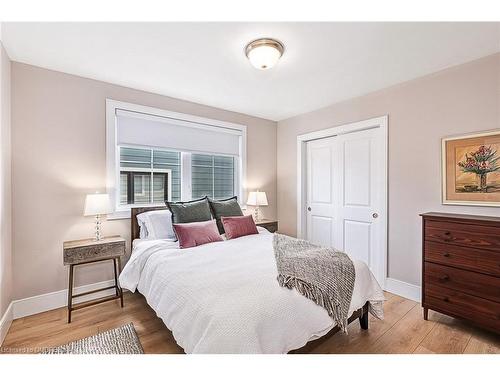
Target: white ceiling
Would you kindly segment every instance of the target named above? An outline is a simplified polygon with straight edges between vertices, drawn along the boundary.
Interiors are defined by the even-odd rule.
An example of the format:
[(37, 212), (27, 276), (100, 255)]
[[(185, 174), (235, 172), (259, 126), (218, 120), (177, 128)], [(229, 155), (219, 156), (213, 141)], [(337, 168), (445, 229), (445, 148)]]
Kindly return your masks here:
[[(440, 70), (447, 67), (482, 57), (500, 51), (500, 23), (4, 23), (2, 33), (3, 44), (12, 60), (213, 106), (273, 120), (281, 120)], [(277, 66), (267, 71), (255, 70), (244, 56), (244, 47), (251, 40), (263, 36), (277, 38), (285, 44), (285, 53)]]

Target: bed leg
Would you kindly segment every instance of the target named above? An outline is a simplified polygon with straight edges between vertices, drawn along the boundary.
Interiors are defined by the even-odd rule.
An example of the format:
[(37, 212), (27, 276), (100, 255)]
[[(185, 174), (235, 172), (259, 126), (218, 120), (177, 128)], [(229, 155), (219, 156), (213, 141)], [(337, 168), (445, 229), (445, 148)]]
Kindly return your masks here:
[(361, 316), (359, 318), (361, 329), (366, 330), (368, 329), (369, 316), (368, 313), (368, 305), (366, 304), (363, 308), (363, 312)]

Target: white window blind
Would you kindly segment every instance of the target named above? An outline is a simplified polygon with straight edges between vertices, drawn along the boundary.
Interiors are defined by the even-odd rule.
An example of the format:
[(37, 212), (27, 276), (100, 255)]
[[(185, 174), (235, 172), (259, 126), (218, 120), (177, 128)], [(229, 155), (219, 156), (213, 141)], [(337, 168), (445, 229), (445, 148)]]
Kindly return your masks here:
[(117, 141), (118, 145), (135, 145), (157, 147), (167, 149), (183, 150), (204, 153), (210, 153), (232, 155), (236, 156), (240, 155), (240, 145), (242, 133), (240, 130), (195, 123), (187, 121), (117, 109), (116, 111)]

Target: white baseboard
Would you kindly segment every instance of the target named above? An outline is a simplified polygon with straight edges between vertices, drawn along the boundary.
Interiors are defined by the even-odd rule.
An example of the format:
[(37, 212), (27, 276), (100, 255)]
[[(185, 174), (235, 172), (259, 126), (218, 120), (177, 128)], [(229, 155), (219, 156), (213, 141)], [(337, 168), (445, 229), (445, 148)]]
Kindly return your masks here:
[(390, 278), (386, 278), (385, 283), (385, 290), (389, 292), (403, 297), (417, 302), (421, 302), (421, 288), (420, 286), (404, 282), (396, 279)]
[(11, 302), (8, 307), (1, 319), (0, 322), (0, 346), (1, 346), (6, 336), (11, 324), (13, 320), (13, 303)]
[[(16, 319), (55, 309), (67, 306), (68, 289), (35, 296), (13, 301), (12, 304), (12, 313), (13, 319)], [(114, 280), (108, 280), (106, 281), (86, 285), (74, 288), (74, 294), (83, 293), (94, 289), (98, 289), (114, 285)], [(92, 299), (99, 298), (111, 295), (115, 293), (115, 289), (110, 289), (93, 294), (82, 296), (73, 302), (84, 302)]]

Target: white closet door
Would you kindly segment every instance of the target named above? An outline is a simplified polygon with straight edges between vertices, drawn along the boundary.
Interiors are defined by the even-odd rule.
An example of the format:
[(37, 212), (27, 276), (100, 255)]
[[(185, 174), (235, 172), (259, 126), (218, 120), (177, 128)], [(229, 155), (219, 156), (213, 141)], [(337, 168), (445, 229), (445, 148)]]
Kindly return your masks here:
[(315, 140), (307, 142), (307, 198), (306, 202), (307, 206), (306, 210), (307, 224), (307, 240), (315, 244), (327, 246), (333, 246), (335, 239), (335, 209), (336, 201), (333, 190), (334, 182), (335, 147), (336, 141), (334, 136), (329, 138)]
[(376, 255), (380, 253), (383, 226), (379, 217), (382, 201), (382, 187), (385, 182), (381, 179), (385, 161), (382, 152), (381, 132), (380, 128), (376, 128), (337, 136), (336, 163), (336, 169), (338, 176), (335, 180), (334, 191), (338, 191), (339, 203), (336, 209), (336, 222), (334, 247), (345, 251), (353, 258), (361, 260), (367, 264), (372, 271), (379, 270), (381, 259)]
[(329, 246), (346, 252), (353, 258), (365, 262), (375, 274), (379, 282), (383, 284), (384, 257), (379, 255), (384, 251), (384, 221), (378, 216), (382, 213), (383, 197), (385, 190), (385, 174), (384, 133), (379, 127), (306, 142), (307, 157), (306, 230), (308, 240), (315, 244)]

